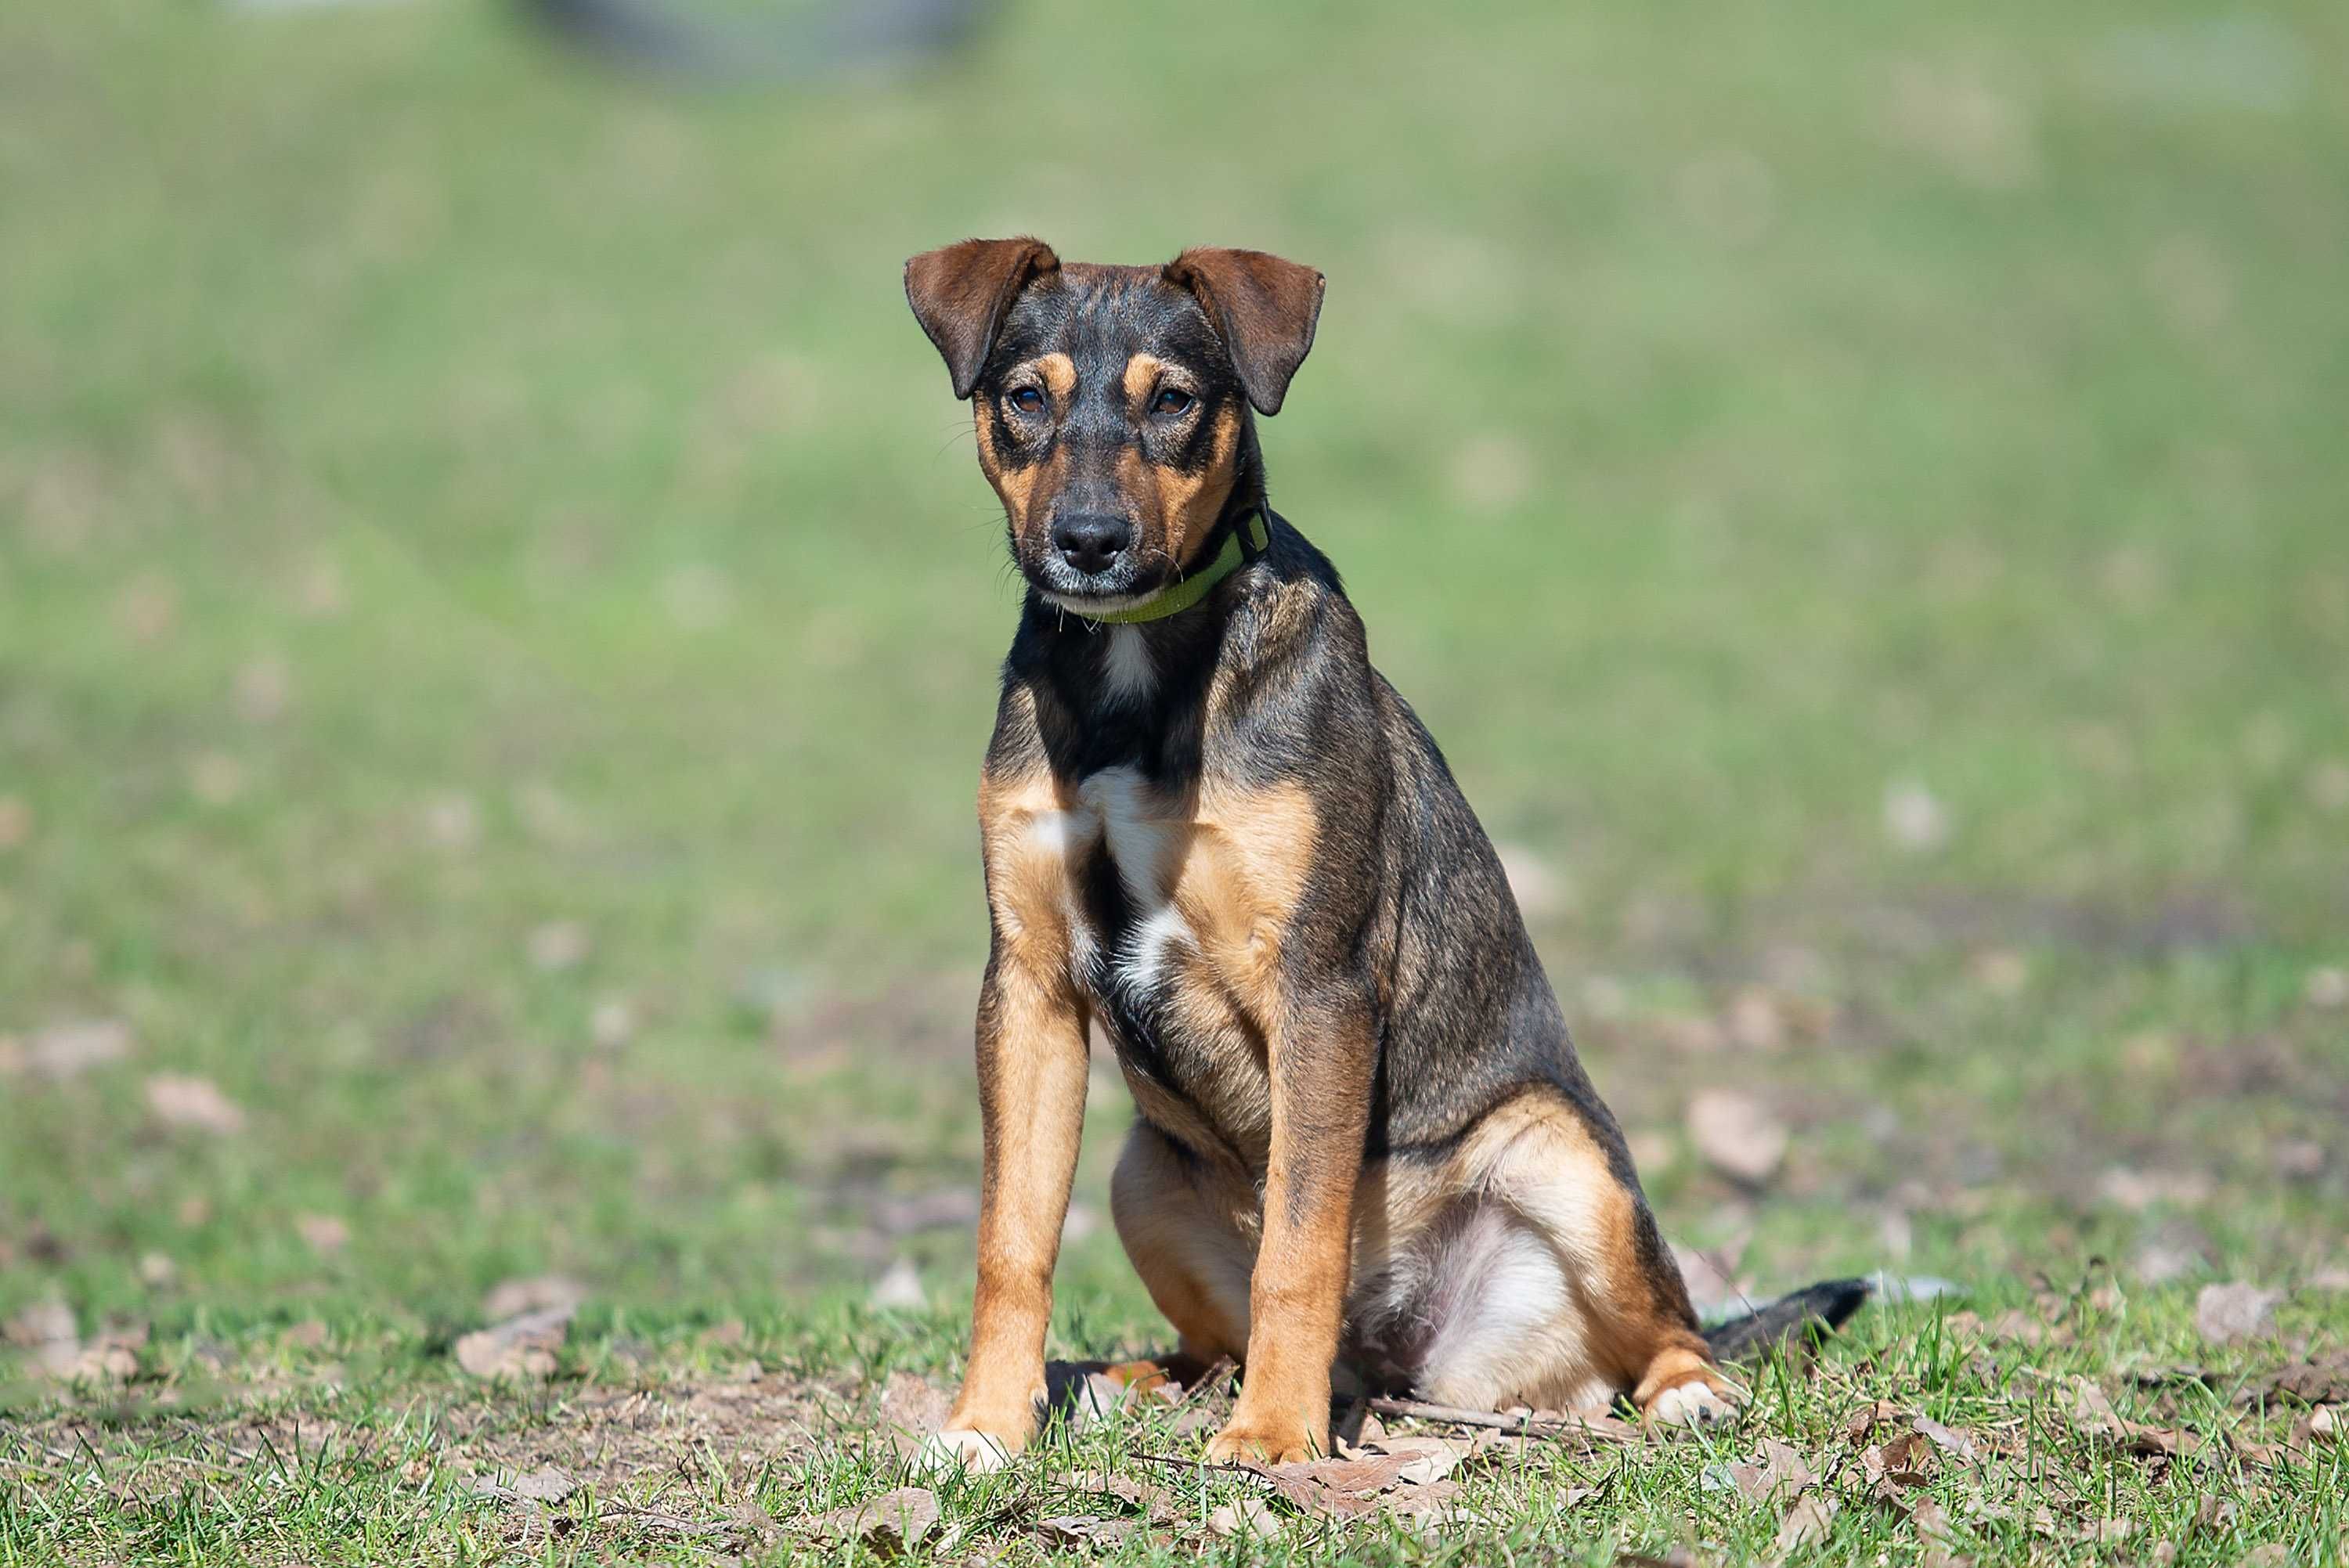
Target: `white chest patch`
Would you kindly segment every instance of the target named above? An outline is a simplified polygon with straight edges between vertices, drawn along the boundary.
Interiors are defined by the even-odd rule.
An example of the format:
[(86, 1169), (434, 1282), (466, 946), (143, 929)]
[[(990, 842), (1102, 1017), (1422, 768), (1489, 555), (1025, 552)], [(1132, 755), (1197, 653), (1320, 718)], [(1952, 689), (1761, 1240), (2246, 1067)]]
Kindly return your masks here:
[(1103, 655), (1103, 677), (1109, 695), (1117, 701), (1133, 702), (1145, 698), (1154, 687), (1157, 675), (1147, 640), (1137, 627), (1119, 625), (1109, 628)]
[(1071, 839), (1072, 850), (1089, 849), (1095, 835), (1112, 860), (1135, 918), (1112, 964), (1120, 984), (1134, 991), (1151, 991), (1160, 983), (1170, 947), (1193, 941), (1193, 935), (1170, 895), (1177, 868), (1172, 861), (1181, 825), (1162, 815), (1160, 799), (1135, 769), (1117, 768), (1092, 774), (1076, 789), (1086, 816), (1081, 841)]

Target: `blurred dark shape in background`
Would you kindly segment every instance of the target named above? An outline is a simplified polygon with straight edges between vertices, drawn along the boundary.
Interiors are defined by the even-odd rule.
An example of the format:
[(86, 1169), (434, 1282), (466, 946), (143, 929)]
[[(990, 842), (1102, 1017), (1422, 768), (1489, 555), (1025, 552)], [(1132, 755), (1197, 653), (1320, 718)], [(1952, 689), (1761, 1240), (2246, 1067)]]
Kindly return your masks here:
[(527, 12), (547, 26), (611, 60), (678, 77), (732, 83), (819, 80), (843, 72), (903, 69), (946, 56), (968, 42), (990, 7), (988, 0), (518, 0)]

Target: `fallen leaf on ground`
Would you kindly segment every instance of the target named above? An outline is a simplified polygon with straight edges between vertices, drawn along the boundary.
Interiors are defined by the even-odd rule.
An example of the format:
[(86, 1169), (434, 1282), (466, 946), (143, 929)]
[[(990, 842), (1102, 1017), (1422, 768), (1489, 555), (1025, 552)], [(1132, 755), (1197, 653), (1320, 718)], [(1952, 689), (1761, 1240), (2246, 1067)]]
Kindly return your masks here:
[(552, 1465), (545, 1465), (515, 1480), (508, 1490), (515, 1496), (550, 1505), (560, 1502), (578, 1490), (579, 1483), (563, 1470)]
[(148, 1336), (145, 1326), (119, 1327), (99, 1333), (86, 1344), (78, 1337), (78, 1325), (73, 1311), (60, 1301), (50, 1299), (31, 1304), (6, 1323), (5, 1342), (28, 1351), (39, 1372), (61, 1381), (119, 1381), (133, 1376), (138, 1368), (136, 1347), (145, 1343)]
[(23, 1047), (19, 1065), (25, 1069), (57, 1081), (69, 1078), (96, 1067), (127, 1058), (133, 1053), (134, 1038), (129, 1025), (118, 1020), (85, 1020), (56, 1025), (35, 1033)]
[(1384, 1455), (1401, 1458), (1407, 1461), (1398, 1472), (1398, 1479), (1405, 1484), (1424, 1485), (1446, 1477), (1475, 1449), (1472, 1441), (1423, 1434), (1390, 1435), (1383, 1439), (1378, 1448)]
[(170, 1074), (149, 1077), (143, 1088), (149, 1109), (164, 1124), (224, 1136), (240, 1132), (245, 1125), (245, 1113), (211, 1080), (197, 1077)]
[(575, 921), (554, 921), (539, 925), (530, 933), (527, 944), (528, 956), (534, 968), (551, 973), (574, 968), (586, 960), (591, 947), (591, 939), (585, 925)]
[(2140, 1457), (2171, 1457), (2194, 1451), (2203, 1440), (2199, 1434), (2183, 1428), (2158, 1428), (2134, 1421), (2119, 1415), (2100, 1386), (2085, 1377), (2075, 1377), (2069, 1380), (2064, 1409), (2076, 1430), (2107, 1438)]
[(2048, 1326), (2036, 1315), (2022, 1309), (2008, 1309), (1987, 1321), (1983, 1326), (1985, 1336), (1993, 1341), (2011, 1341), (2032, 1346), (2042, 1345), (2048, 1337)]
[(1378, 1510), (1380, 1493), (1402, 1485), (1404, 1472), (1424, 1462), (1419, 1455), (1404, 1454), (1361, 1454), (1352, 1458), (1336, 1458), (1272, 1466), (1251, 1465), (1245, 1467), (1271, 1482), (1285, 1499), (1299, 1509), (1330, 1518), (1355, 1518)]
[(920, 1311), (927, 1305), (927, 1298), (916, 1267), (909, 1257), (897, 1258), (874, 1284), (869, 1295), (870, 1305), (876, 1309)]
[(1208, 1516), (1207, 1526), (1212, 1533), (1224, 1538), (1248, 1537), (1269, 1540), (1280, 1534), (1279, 1522), (1262, 1501), (1250, 1498), (1243, 1498), (1216, 1507)]
[(567, 1336), (567, 1324), (577, 1309), (575, 1304), (553, 1306), (518, 1316), (459, 1338), (454, 1356), (465, 1373), (482, 1378), (548, 1377), (555, 1368), (555, 1354)]
[(2119, 1436), (2123, 1423), (2101, 1387), (2087, 1377), (2075, 1376), (2068, 1380), (2064, 1412), (2077, 1429)]
[(53, 1298), (32, 1303), (6, 1322), (4, 1337), (9, 1345), (33, 1349), (61, 1341), (69, 1342), (78, 1340), (78, 1324), (73, 1310), (61, 1301)]
[(1950, 836), (1949, 814), (1941, 801), (1920, 781), (1898, 780), (1888, 787), (1882, 805), (1885, 831), (1896, 846), (1912, 851), (1925, 851), (1940, 847)]
[(2217, 1345), (2268, 1335), (2273, 1328), (2273, 1307), (2282, 1297), (2280, 1291), (2265, 1290), (2240, 1281), (2204, 1286), (2197, 1296), (2197, 1326), (2204, 1339)]
[(1726, 1466), (1731, 1482), (1745, 1500), (1761, 1504), (1780, 1497), (1792, 1498), (1817, 1479), (1808, 1463), (1794, 1448), (1776, 1439), (1764, 1438), (1753, 1460)]
[(1838, 1511), (1837, 1502), (1815, 1493), (1803, 1496), (1788, 1510), (1783, 1521), (1774, 1548), (1775, 1555), (1783, 1560), (1824, 1540)]
[(905, 1487), (882, 1494), (860, 1507), (838, 1510), (819, 1518), (821, 1532), (836, 1539), (858, 1541), (879, 1554), (893, 1555), (908, 1552), (924, 1541), (937, 1525), (940, 1507), (934, 1493), (925, 1487)]
[(505, 1280), (492, 1288), (482, 1300), (482, 1315), (495, 1321), (556, 1307), (575, 1307), (585, 1300), (587, 1286), (566, 1275), (550, 1274)]
[(1961, 1461), (1972, 1461), (1980, 1451), (1972, 1436), (1953, 1430), (1930, 1418), (1920, 1414), (1914, 1418), (1914, 1429), (1936, 1447)]
[(1109, 1418), (1127, 1405), (1133, 1397), (1133, 1387), (1100, 1372), (1086, 1374), (1081, 1385), (1076, 1389), (1070, 1411), (1072, 1425), (1081, 1429)]
[(316, 1214), (305, 1214), (296, 1217), (295, 1227), (305, 1243), (315, 1250), (323, 1253), (337, 1252), (348, 1243), (350, 1233), (347, 1222), (337, 1217)]
[(1718, 1171), (1746, 1185), (1759, 1186), (1774, 1176), (1783, 1162), (1791, 1138), (1787, 1126), (1751, 1097), (1725, 1089), (1709, 1089), (1694, 1097), (1687, 1109), (1687, 1126), (1700, 1155)]
[(1865, 1449), (1861, 1457), (1864, 1473), (1884, 1496), (1928, 1485), (1939, 1463), (1935, 1444), (1922, 1431), (1911, 1431)]
[(1074, 1548), (1096, 1543), (1106, 1545), (1117, 1543), (1132, 1533), (1134, 1528), (1133, 1522), (1087, 1514), (1056, 1516), (1040, 1521), (1035, 1527), (1037, 1535), (1048, 1546)]
[(1878, 1399), (1857, 1409), (1846, 1420), (1846, 1429), (1848, 1439), (1854, 1447), (1863, 1446), (1880, 1426), (1903, 1424), (1903, 1414), (1900, 1407), (1892, 1401)]
[(2271, 1390), (2305, 1404), (2330, 1404), (2349, 1402), (2349, 1352), (2342, 1352), (2320, 1361), (2304, 1361), (2290, 1364), (2276, 1372), (2268, 1385)]

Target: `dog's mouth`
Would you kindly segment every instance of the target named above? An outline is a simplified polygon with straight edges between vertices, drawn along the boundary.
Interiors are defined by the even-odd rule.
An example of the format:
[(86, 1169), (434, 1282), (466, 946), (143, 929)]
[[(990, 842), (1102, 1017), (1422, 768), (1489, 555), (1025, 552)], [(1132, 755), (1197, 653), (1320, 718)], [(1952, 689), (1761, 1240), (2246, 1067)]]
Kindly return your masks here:
[(1028, 569), (1025, 574), (1040, 597), (1058, 607), (1083, 614), (1107, 614), (1130, 609), (1148, 600), (1162, 588), (1161, 574), (1128, 556), (1098, 572), (1081, 573), (1055, 555)]

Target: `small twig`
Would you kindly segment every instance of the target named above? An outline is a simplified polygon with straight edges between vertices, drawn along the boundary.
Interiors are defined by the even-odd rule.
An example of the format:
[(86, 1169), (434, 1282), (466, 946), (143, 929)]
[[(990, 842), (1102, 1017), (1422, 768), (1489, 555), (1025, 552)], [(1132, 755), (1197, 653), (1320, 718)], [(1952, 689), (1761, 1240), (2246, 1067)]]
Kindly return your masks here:
[(1179, 1411), (1189, 1407), (1237, 1371), (1237, 1365), (1229, 1356), (1221, 1356), (1207, 1367), (1192, 1384), (1185, 1387), (1181, 1396), (1171, 1408)]
[(649, 1528), (687, 1535), (713, 1534), (722, 1533), (737, 1528), (732, 1522), (700, 1522), (674, 1515), (648, 1510), (615, 1508), (608, 1511), (613, 1517)]
[(1530, 1416), (1519, 1416), (1388, 1398), (1371, 1398), (1366, 1401), (1371, 1409), (1381, 1414), (1493, 1429), (1511, 1434), (1541, 1437), (1583, 1436), (1604, 1441), (1629, 1441), (1629, 1434), (1574, 1419), (1539, 1420)]
[(1256, 1467), (1239, 1464), (1216, 1464), (1173, 1456), (1164, 1456), (1139, 1450), (1128, 1450), (1128, 1458), (1180, 1470), (1216, 1472), (1247, 1476), (1260, 1480), (1269, 1480)]

